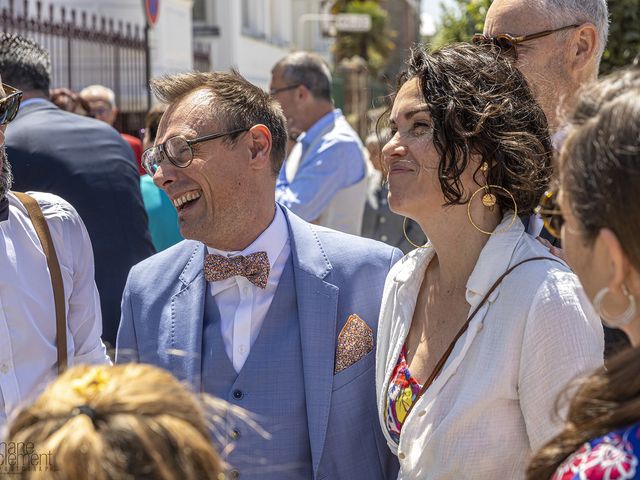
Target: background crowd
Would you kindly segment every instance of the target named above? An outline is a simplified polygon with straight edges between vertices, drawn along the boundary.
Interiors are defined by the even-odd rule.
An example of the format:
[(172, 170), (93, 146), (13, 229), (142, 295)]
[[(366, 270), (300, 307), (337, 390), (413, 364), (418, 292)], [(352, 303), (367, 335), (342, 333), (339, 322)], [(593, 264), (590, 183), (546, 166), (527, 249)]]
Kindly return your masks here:
[[(52, 89), (49, 54), (33, 40), (9, 34), (0, 36), (1, 130), (0, 227), (4, 249), (0, 278), (0, 439), (18, 448), (10, 473), (26, 478), (249, 478), (386, 479), (507, 478), (554, 479), (639, 478), (640, 426), (640, 314), (635, 306), (640, 290), (636, 196), (640, 180), (640, 71), (637, 64), (598, 80), (598, 69), (607, 41), (609, 21), (606, 1), (493, 1), (480, 34), (430, 52), (418, 45), (409, 55), (377, 130), (362, 141), (332, 100), (332, 72), (319, 55), (296, 51), (274, 64), (268, 92), (249, 83), (237, 71), (175, 74), (153, 80), (150, 87), (159, 104), (147, 113), (139, 138), (113, 129), (118, 112), (113, 90), (93, 84), (78, 92)], [(46, 470), (34, 468), (33, 457), (51, 454)], [(14, 191), (30, 192), (34, 206)]]

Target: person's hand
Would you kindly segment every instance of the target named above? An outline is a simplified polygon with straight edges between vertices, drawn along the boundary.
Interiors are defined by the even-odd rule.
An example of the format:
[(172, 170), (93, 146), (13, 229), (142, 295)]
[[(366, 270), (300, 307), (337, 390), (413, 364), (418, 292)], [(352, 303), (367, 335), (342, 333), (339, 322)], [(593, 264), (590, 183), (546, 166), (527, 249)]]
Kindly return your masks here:
[(564, 250), (560, 248), (554, 246), (546, 239), (541, 237), (537, 237), (537, 240), (544, 246), (548, 249), (551, 254), (557, 257), (566, 262), (567, 261)]

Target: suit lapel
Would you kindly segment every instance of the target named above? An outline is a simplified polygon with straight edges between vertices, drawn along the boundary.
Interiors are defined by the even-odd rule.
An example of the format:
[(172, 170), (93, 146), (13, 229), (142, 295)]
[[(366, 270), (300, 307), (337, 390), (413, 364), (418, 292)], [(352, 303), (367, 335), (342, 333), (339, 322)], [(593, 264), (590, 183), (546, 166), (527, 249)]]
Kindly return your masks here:
[(203, 271), (205, 248), (202, 243), (197, 242), (179, 278), (180, 282), (180, 289), (171, 299), (171, 317), (169, 321), (170, 326), (165, 335), (164, 344), (167, 348), (168, 362), (171, 371), (178, 379), (189, 381), (197, 392), (201, 387), (201, 359), (204, 306), (206, 287)]
[(339, 288), (324, 280), (332, 268), (319, 240), (311, 225), (303, 221), (284, 208), (289, 227), (300, 329), (307, 413), (313, 466), (315, 477), (322, 455), (331, 404), (335, 351), (336, 323)]

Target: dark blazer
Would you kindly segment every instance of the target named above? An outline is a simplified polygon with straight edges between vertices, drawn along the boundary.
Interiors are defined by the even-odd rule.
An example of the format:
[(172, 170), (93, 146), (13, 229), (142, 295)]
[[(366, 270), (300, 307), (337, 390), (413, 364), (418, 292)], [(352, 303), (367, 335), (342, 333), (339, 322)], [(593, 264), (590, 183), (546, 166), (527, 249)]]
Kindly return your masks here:
[(154, 253), (147, 225), (147, 219), (140, 192), (139, 177), (133, 152), (117, 131), (103, 122), (64, 111), (47, 101), (38, 101), (23, 107), (14, 121), (8, 126), (6, 134), (7, 155), (14, 173), (14, 190), (50, 192), (63, 198), (75, 207), (85, 224), (91, 239), (95, 260), (96, 283), (100, 294), (103, 323), (103, 338), (114, 346), (120, 315), (120, 304), (128, 272), (132, 266)]

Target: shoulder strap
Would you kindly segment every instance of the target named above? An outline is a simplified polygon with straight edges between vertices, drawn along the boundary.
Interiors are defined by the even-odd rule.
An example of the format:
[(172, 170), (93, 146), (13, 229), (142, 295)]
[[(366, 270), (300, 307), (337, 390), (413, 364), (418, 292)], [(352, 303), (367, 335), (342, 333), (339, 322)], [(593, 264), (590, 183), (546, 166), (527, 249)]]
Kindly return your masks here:
[(459, 338), (464, 334), (472, 320), (494, 291), (498, 287), (505, 277), (518, 267), (529, 262), (539, 260), (550, 260), (562, 263), (560, 260), (550, 257), (539, 256), (526, 259), (512, 266), (500, 276), (488, 291), (481, 301), (462, 326), (437, 364), (429, 377), (420, 390), (405, 417), (407, 419), (413, 407), (430, 386), (440, 373), (453, 350)]
[(56, 321), (57, 370), (59, 374), (63, 373), (67, 366), (66, 311), (65, 313), (64, 290), (61, 272), (57, 256), (48, 225), (37, 201), (32, 197), (24, 193), (18, 192), (12, 192), (25, 207), (42, 246), (48, 265), (54, 297)]

